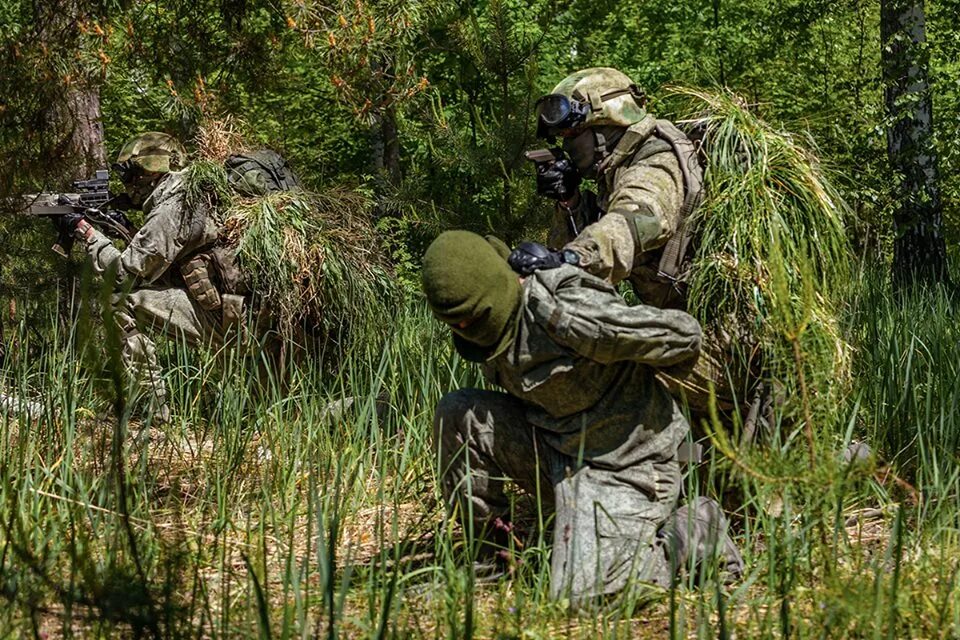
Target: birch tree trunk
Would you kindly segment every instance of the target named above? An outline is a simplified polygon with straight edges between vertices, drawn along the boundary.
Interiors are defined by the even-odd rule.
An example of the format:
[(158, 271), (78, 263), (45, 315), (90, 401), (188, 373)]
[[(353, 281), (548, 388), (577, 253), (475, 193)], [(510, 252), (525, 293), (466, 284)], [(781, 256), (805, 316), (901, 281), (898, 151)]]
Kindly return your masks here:
[(884, 95), (887, 120), (887, 144), (889, 160), (897, 177), (895, 188), (893, 281), (899, 286), (921, 283), (948, 283), (945, 239), (943, 233), (942, 207), (938, 183), (938, 160), (934, 146), (932, 100), (928, 76), (929, 54), (926, 43), (924, 1), (920, 0), (881, 0), (881, 61), (885, 88)]

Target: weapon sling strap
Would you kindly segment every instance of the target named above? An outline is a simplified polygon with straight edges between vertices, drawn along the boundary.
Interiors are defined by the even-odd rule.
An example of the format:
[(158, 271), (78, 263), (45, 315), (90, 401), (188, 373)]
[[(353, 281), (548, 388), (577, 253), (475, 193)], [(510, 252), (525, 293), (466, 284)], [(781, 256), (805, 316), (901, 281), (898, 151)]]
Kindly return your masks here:
[(658, 120), (656, 124), (656, 135), (671, 145), (678, 160), (683, 176), (685, 191), (684, 200), (680, 210), (678, 228), (665, 245), (658, 268), (658, 275), (662, 276), (674, 281), (679, 279), (694, 231), (691, 215), (702, 202), (704, 197), (703, 172), (698, 160), (698, 154), (696, 146), (684, 133), (669, 121)]

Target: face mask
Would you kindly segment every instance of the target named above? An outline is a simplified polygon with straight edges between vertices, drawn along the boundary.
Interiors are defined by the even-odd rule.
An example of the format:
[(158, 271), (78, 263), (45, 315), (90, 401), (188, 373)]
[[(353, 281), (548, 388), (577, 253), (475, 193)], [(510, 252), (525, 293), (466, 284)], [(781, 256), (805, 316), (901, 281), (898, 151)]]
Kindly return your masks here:
[(142, 177), (125, 185), (126, 191), (129, 196), (131, 204), (136, 207), (142, 207), (145, 202), (156, 186), (156, 180), (147, 180)]
[(593, 179), (597, 177), (598, 166), (612, 151), (623, 136), (625, 128), (616, 126), (588, 127), (577, 136), (563, 139), (563, 149), (571, 158), (584, 178)]
[(598, 144), (595, 132), (590, 128), (586, 128), (577, 136), (563, 139), (563, 149), (570, 157), (583, 177), (591, 178), (596, 175), (596, 166), (599, 161), (597, 150)]

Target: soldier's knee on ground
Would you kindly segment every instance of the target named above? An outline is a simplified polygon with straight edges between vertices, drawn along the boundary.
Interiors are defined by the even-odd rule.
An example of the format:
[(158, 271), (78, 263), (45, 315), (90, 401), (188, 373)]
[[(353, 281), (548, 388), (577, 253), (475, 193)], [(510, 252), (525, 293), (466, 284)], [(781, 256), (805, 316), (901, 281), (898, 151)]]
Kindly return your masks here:
[(433, 423), (435, 447), (439, 447), (441, 454), (445, 458), (455, 453), (468, 440), (468, 428), (466, 419), (467, 413), (474, 408), (475, 404), (469, 389), (462, 389), (445, 394), (437, 404)]
[(128, 336), (138, 331), (134, 314), (127, 296), (116, 294), (111, 297), (111, 308), (113, 325), (120, 331), (120, 336), (123, 340)]

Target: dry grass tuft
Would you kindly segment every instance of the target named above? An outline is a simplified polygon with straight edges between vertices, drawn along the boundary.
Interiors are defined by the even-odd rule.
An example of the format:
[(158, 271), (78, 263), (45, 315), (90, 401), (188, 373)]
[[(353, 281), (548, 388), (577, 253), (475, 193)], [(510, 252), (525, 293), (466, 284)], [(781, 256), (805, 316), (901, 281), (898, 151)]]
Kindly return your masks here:
[(230, 155), (246, 152), (250, 150), (246, 140), (247, 125), (245, 121), (230, 115), (217, 119), (207, 119), (200, 126), (194, 141), (199, 159), (216, 163), (223, 164)]
[(206, 122), (197, 138), (201, 159), (188, 168), (187, 188), (188, 206), (212, 209), (221, 222), (220, 242), (233, 249), (252, 289), (273, 317), (275, 330), (295, 344), (321, 346), (328, 360), (333, 362), (356, 346), (364, 348), (380, 340), (389, 328), (382, 322), (399, 298), (399, 289), (393, 278), (386, 250), (381, 246), (371, 219), (372, 202), (368, 196), (355, 189), (337, 186), (321, 191), (300, 190), (248, 197), (234, 191), (228, 183), (223, 161), (230, 155), (252, 150), (243, 138), (244, 123), (232, 118)]

